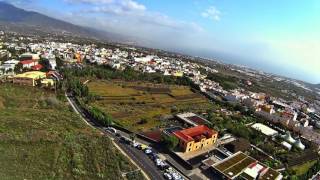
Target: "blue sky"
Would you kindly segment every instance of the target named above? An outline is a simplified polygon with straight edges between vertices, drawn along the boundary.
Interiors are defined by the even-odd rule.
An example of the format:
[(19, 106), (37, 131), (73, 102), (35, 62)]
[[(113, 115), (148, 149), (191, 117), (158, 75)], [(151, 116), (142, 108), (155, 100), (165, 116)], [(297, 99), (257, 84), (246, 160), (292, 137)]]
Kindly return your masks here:
[(309, 0), (305, 1), (299, 0), (221, 0), (54, 0), (7, 0), (18, 6), (31, 10), (35, 10), (57, 18), (81, 25), (88, 26), (133, 37), (144, 45), (209, 57), (216, 57), (221, 61), (243, 65), (286, 76), (304, 80), (315, 83), (320, 83), (320, 0)]

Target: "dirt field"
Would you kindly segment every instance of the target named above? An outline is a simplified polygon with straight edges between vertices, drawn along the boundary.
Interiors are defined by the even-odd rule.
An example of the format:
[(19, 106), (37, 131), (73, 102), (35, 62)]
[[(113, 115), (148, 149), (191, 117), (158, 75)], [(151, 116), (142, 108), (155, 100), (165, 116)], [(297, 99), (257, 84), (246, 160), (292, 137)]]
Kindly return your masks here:
[(162, 115), (169, 115), (174, 111), (189, 111), (198, 112), (205, 111), (212, 106), (211, 105), (206, 98), (203, 97), (199, 94), (192, 92), (189, 87), (161, 85), (155, 84), (137, 82), (105, 81), (93, 81), (87, 84), (91, 93), (101, 96), (101, 100), (96, 101), (93, 104), (113, 116), (116, 122), (132, 130), (139, 131), (145, 131), (157, 127), (162, 127), (168, 125), (160, 120)]

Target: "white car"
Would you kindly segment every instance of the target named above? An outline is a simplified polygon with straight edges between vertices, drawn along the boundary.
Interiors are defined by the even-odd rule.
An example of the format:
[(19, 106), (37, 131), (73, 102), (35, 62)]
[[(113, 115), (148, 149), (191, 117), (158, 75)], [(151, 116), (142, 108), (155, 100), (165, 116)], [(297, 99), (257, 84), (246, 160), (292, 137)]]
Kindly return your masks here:
[(166, 179), (171, 180), (172, 180), (172, 176), (170, 175), (171, 174), (165, 173), (163, 174)]
[(174, 180), (178, 180), (179, 179), (179, 175), (176, 173), (172, 173), (171, 176), (172, 176)]
[(162, 161), (161, 159), (156, 159), (155, 162), (157, 166), (161, 166), (160, 165)]
[(148, 149), (145, 150), (145, 153), (148, 154), (152, 153), (152, 150), (148, 148)]
[(172, 173), (171, 176), (172, 176), (174, 180), (180, 180), (182, 178), (180, 174), (179, 176), (179, 174), (175, 172), (176, 173)]
[(137, 148), (140, 144), (136, 142), (134, 142), (133, 145), (133, 147)]
[(108, 127), (104, 129), (112, 133), (116, 134), (117, 132), (118, 131), (114, 128), (112, 127)]

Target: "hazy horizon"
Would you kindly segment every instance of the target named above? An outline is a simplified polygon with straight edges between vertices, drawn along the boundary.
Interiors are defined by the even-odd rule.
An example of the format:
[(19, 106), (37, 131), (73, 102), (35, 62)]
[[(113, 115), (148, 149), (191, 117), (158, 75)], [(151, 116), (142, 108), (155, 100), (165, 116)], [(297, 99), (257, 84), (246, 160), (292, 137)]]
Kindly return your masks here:
[(314, 83), (320, 83), (320, 1), (312, 0), (307, 2), (295, 0), (291, 1), (287, 0), (281, 1), (272, 0), (266, 1), (243, 0), (239, 1), (193, 0), (178, 0), (174, 1), (168, 0), (157, 1), (139, 0), (58, 0), (54, 1), (44, 0), (5, 0), (23, 9), (36, 11), (52, 17), (64, 20), (78, 25), (87, 26), (102, 30), (136, 38), (142, 45), (150, 47), (182, 52), (186, 54), (216, 58), (226, 63), (242, 65), (272, 73)]

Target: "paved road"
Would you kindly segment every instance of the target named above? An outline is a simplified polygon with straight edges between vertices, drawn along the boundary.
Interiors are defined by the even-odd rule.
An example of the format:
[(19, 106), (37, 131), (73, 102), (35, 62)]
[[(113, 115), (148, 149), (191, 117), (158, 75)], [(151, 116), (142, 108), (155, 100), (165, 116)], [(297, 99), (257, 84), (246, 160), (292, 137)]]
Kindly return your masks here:
[(151, 179), (160, 180), (164, 180), (162, 173), (148, 157), (147, 155), (146, 155), (141, 151), (135, 148), (130, 145), (119, 142), (119, 138), (112, 134), (104, 130), (102, 126), (92, 119), (86, 116), (83, 112), (77, 105), (74, 100), (73, 97), (66, 94), (68, 100), (71, 105), (76, 111), (78, 113), (79, 113), (86, 122), (93, 127), (100, 130), (103, 133), (108, 136), (112, 138), (117, 145), (138, 165), (149, 177)]

